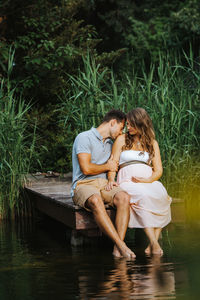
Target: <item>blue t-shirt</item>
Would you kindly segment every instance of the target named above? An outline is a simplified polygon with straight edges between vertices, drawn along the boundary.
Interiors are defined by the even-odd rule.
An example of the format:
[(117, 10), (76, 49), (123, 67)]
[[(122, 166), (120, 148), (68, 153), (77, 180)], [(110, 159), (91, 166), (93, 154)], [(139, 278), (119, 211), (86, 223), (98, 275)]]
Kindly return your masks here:
[(102, 178), (107, 178), (107, 172), (95, 175), (84, 175), (81, 170), (79, 164), (77, 155), (80, 153), (87, 153), (91, 154), (91, 163), (97, 164), (102, 165), (100, 164), (105, 164), (110, 157), (113, 142), (110, 138), (106, 139), (103, 143), (103, 139), (102, 137), (96, 128), (91, 128), (90, 130), (80, 133), (76, 138), (73, 145), (72, 156), (73, 174), (71, 192), (71, 196), (75, 195), (74, 194), (73, 191), (75, 188), (78, 181), (87, 179)]

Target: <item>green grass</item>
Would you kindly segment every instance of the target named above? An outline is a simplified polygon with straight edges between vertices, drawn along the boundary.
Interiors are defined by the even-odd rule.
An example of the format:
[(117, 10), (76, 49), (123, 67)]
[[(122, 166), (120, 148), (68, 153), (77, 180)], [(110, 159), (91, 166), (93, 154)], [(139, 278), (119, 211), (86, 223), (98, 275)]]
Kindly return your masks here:
[(31, 139), (27, 131), (27, 123), (25, 115), (30, 108), (22, 99), (15, 99), (15, 89), (12, 89), (9, 78), (12, 67), (14, 53), (11, 53), (8, 64), (8, 77), (1, 82), (0, 89), (0, 175), (0, 218), (8, 218), (22, 215), (24, 213), (25, 205), (20, 197), (20, 190), (23, 186), (25, 182), (27, 173), (28, 173), (33, 152), (34, 146), (34, 133)]

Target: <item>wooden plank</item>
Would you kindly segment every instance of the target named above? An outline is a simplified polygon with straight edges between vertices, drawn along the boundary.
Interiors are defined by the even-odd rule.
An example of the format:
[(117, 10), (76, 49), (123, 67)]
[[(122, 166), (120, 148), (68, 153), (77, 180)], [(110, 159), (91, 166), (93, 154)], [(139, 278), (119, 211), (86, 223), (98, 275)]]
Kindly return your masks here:
[(33, 202), (36, 209), (62, 223), (71, 228), (76, 228), (76, 220), (75, 215), (76, 207), (75, 207), (69, 203), (66, 203), (62, 201), (57, 201), (54, 199), (45, 195), (42, 195), (29, 189), (25, 189), (28, 194), (28, 195)]
[[(97, 229), (98, 227), (94, 219), (93, 214), (85, 210), (78, 206), (74, 205), (74, 204), (70, 196), (55, 195), (48, 196), (40, 193), (41, 192), (36, 191), (32, 188), (26, 188), (26, 192), (27, 192), (29, 197), (33, 202), (36, 208), (43, 213), (49, 216), (73, 229), (80, 230)], [(107, 206), (107, 211), (108, 215), (112, 217), (112, 220), (114, 220), (115, 214), (115, 210)]]
[[(76, 229), (78, 230), (87, 229), (91, 229), (98, 228), (98, 227), (95, 221), (92, 213), (85, 211), (87, 210), (82, 209), (81, 211), (77, 211), (75, 214), (76, 222)], [(107, 206), (106, 209), (107, 213), (113, 222), (114, 222), (115, 218), (115, 209), (112, 208)]]
[(92, 213), (90, 213), (84, 210), (81, 211), (77, 212), (76, 212), (75, 216), (76, 222), (76, 227), (74, 227), (78, 230), (85, 229), (91, 229), (98, 228), (98, 227), (93, 217)]

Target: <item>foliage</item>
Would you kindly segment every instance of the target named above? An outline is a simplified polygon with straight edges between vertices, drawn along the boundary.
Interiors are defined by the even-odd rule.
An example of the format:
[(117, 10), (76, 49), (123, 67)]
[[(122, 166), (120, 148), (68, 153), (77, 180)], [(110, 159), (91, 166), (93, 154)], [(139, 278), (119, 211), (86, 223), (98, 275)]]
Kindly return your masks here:
[(159, 142), (161, 150), (165, 172), (164, 180), (168, 187), (172, 186), (173, 192), (182, 190), (183, 180), (187, 173), (187, 169), (193, 159), (197, 156), (199, 144), (199, 128), (198, 128), (200, 104), (199, 99), (200, 78), (198, 73), (190, 65), (184, 68), (175, 61), (173, 62), (172, 58), (168, 56), (167, 58), (160, 57), (160, 62), (157, 69), (152, 65), (149, 74), (143, 73), (143, 78), (139, 78), (134, 81), (135, 88), (133, 93), (133, 84), (130, 81), (130, 91), (132, 91), (131, 100), (132, 105), (145, 107), (149, 112), (153, 120), (155, 127), (157, 138)]
[(39, 107), (32, 107), (26, 115), (27, 120), (28, 124), (32, 127), (36, 124), (36, 129), (37, 145), (35, 145), (35, 150), (34, 157), (38, 158), (31, 162), (31, 167), (30, 172), (35, 173), (33, 172), (39, 171), (43, 172), (52, 171), (58, 171), (62, 173), (67, 172), (71, 170), (71, 155), (68, 144), (67, 144), (72, 134), (65, 127), (63, 123), (65, 123), (60, 121), (61, 116), (57, 110), (57, 105), (50, 104), (45, 106), (45, 108)]
[(67, 138), (67, 144), (70, 155), (68, 159), (71, 163), (71, 151), (74, 138), (81, 131), (87, 130), (93, 126), (98, 126), (106, 112), (112, 107), (125, 109), (125, 102), (123, 102), (123, 92), (119, 96), (118, 91), (117, 83), (114, 77), (113, 72), (109, 69), (102, 69), (100, 64), (96, 63), (95, 59), (88, 54), (83, 60), (84, 64), (84, 69), (83, 71), (79, 69), (78, 75), (75, 76), (69, 75), (69, 80), (71, 88), (67, 93), (65, 87), (60, 97), (61, 102), (58, 110), (61, 114), (61, 117), (64, 122)]
[(200, 34), (199, 25), (200, 4), (198, 0), (170, 1), (161, 3), (157, 0), (150, 1), (148, 0), (139, 1), (123, 0), (107, 0), (94, 1), (93, 8), (96, 14), (93, 23), (96, 28), (99, 35), (104, 37), (102, 48), (110, 49), (127, 48), (127, 59), (122, 59), (121, 67), (133, 66), (143, 59), (149, 65), (151, 61), (158, 62), (160, 52), (166, 52), (172, 48), (178, 51), (183, 49), (188, 50), (190, 42), (192, 44), (195, 55), (199, 55)]
[[(38, 3), (26, 6), (24, 9), (21, 21), (25, 29), (25, 33), (17, 36), (15, 43), (18, 55), (16, 58), (16, 70), (23, 68), (26, 75), (25, 79), (22, 75), (23, 86), (33, 97), (36, 96), (45, 99), (47, 103), (51, 102), (55, 102), (55, 96), (63, 84), (64, 80), (63, 74), (70, 69), (74, 73), (81, 52), (91, 44), (94, 43), (91, 38), (95, 33), (93, 26), (82, 26), (82, 21), (74, 19), (74, 17), (83, 1), (62, 1), (58, 4), (44, 1), (39, 1)], [(25, 53), (20, 58), (20, 52)], [(37, 88), (41, 92), (38, 96)]]
[(0, 218), (6, 218), (10, 216), (14, 216), (16, 211), (19, 216), (21, 213), (21, 209), (24, 208), (20, 199), (20, 189), (23, 185), (26, 179), (25, 177), (29, 170), (30, 164), (34, 149), (34, 133), (31, 139), (27, 133), (27, 122), (25, 116), (31, 105), (25, 105), (25, 102), (21, 99), (15, 99), (15, 89), (12, 90), (9, 78), (12, 68), (14, 53), (10, 53), (8, 68), (8, 79), (2, 80), (0, 88), (0, 150), (1, 158), (0, 171), (1, 175), (0, 180)]
[[(7, 29), (4, 40), (0, 41), (5, 49), (6, 44), (13, 43), (16, 49), (15, 66), (12, 76), (18, 91), (23, 91), (25, 96), (32, 99), (41, 105), (45, 105), (49, 103), (55, 103), (58, 95), (65, 84), (66, 73), (74, 74), (81, 61), (81, 56), (89, 50), (98, 56), (95, 47), (101, 41), (97, 37), (96, 29), (82, 20), (79, 16), (79, 11), (87, 5), (87, 0), (65, 0), (51, 1), (41, 0), (39, 1), (29, 1), (24, 4), (20, 11), (17, 10), (13, 19), (11, 6), (4, 6), (4, 10), (7, 15)], [(107, 53), (104, 52), (98, 59), (106, 64), (112, 63), (115, 59), (121, 55), (120, 51)], [(12, 24), (13, 35), (9, 34), (11, 17), (15, 25)], [(20, 2), (16, 0), (10, 5), (13, 7)]]
[(199, 26), (200, 5), (198, 0), (161, 2), (157, 0), (132, 1), (128, 0), (100, 0), (96, 1), (86, 0), (55, 0), (23, 1), (16, 0), (1, 2), (0, 31), (1, 35), (0, 42), (0, 73), (5, 76), (9, 45), (14, 44), (16, 48), (15, 67), (12, 76), (18, 91), (23, 91), (24, 95), (43, 106), (49, 103), (57, 103), (57, 94), (61, 93), (63, 86), (70, 89), (66, 84), (66, 73), (75, 75), (79, 66), (83, 67), (81, 57), (87, 53), (88, 49), (95, 56), (101, 67), (110, 66), (115, 62), (115, 68), (119, 71), (135, 68), (140, 61), (145, 61), (146, 66), (150, 66), (151, 62), (159, 62), (159, 53), (172, 48), (178, 52), (183, 49), (188, 52), (190, 43), (196, 58), (199, 54), (200, 35)]

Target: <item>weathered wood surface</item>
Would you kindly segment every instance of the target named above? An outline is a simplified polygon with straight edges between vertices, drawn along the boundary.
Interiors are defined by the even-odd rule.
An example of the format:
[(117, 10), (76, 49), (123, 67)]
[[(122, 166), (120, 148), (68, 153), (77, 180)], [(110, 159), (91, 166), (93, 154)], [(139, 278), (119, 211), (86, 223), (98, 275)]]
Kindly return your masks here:
[[(92, 213), (88, 212), (80, 207), (74, 204), (70, 195), (71, 178), (58, 179), (56, 178), (46, 178), (39, 176), (30, 178), (31, 179), (25, 188), (29, 198), (31, 199), (36, 209), (40, 211), (73, 229), (82, 230), (97, 229), (89, 232), (90, 235), (94, 234), (96, 236), (98, 227), (93, 217)], [(113, 220), (115, 216), (115, 210), (107, 206), (107, 213)]]
[[(81, 230), (82, 232), (86, 231), (88, 235), (95, 235), (100, 234), (98, 230), (97, 226), (94, 220), (92, 213), (86, 211), (78, 206), (74, 205), (74, 204), (70, 196), (71, 179), (70, 175), (62, 179), (58, 178), (46, 178), (43, 176), (31, 177), (25, 189), (27, 193), (29, 198), (33, 201), (35, 208), (58, 221), (75, 230)], [(185, 206), (183, 201), (179, 199), (173, 199), (171, 208), (172, 210), (172, 222), (174, 223), (185, 222)], [(108, 207), (106, 207), (107, 212), (113, 221), (115, 217), (115, 209)]]

